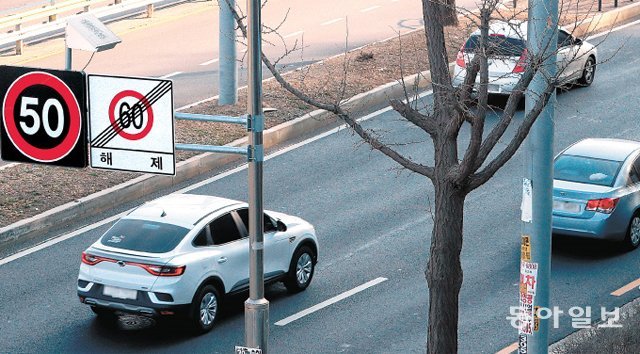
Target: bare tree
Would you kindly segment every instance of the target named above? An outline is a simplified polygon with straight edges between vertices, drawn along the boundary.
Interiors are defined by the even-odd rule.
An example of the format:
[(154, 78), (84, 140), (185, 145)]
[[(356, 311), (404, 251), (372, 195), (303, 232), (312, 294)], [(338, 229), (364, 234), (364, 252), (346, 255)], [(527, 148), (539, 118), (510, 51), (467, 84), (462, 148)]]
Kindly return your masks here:
[[(497, 11), (499, 0), (484, 0), (478, 13), (456, 8), (454, 0), (422, 0), (422, 12), (433, 92), (433, 106), (425, 112), (409, 101), (392, 100), (390, 105), (404, 118), (422, 130), (432, 139), (434, 154), (433, 164), (428, 165), (417, 162), (399, 152), (394, 144), (383, 142), (375, 132), (365, 129), (341, 105), (339, 99), (334, 102), (321, 102), (288, 82), (265, 54), (261, 59), (282, 87), (307, 104), (332, 112), (351, 127), (364, 141), (408, 170), (426, 177), (432, 182), (435, 190), (433, 227), (428, 262), (425, 273), (429, 291), (429, 317), (427, 343), (427, 353), (457, 353), (457, 337), (459, 306), (459, 294), (463, 279), (460, 255), (463, 242), (464, 203), (468, 194), (488, 181), (516, 152), (528, 134), (531, 127), (558, 85), (557, 77), (546, 77), (546, 88), (538, 97), (535, 104), (521, 121), (513, 120), (528, 85), (539, 70), (545, 58), (528, 55), (525, 69), (502, 110), (502, 116), (489, 132), (485, 132), (485, 118), (490, 111), (488, 87), (488, 61), (492, 50), (489, 35), (490, 21), (498, 19), (509, 23), (511, 19)], [(463, 83), (457, 87), (452, 86), (445, 27), (458, 24), (458, 13), (480, 29), (481, 34), (472, 59), (466, 65), (466, 75)], [(470, 140), (462, 157), (458, 153), (459, 136), (465, 124), (470, 126)], [(245, 37), (247, 33), (243, 15), (237, 10), (235, 15), (239, 27)], [(507, 140), (505, 133), (510, 125), (517, 125), (515, 135)], [(501, 149), (495, 148), (504, 137), (507, 145)]]

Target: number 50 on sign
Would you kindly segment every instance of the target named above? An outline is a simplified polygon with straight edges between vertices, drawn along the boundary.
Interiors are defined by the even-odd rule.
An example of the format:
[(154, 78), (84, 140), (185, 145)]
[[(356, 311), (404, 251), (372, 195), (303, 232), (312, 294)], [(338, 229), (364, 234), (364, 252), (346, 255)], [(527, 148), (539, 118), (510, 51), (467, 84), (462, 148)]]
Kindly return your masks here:
[(0, 91), (2, 95), (1, 156), (3, 160), (73, 167), (87, 167), (87, 145), (85, 129), (85, 78), (83, 73), (77, 72), (27, 68), (22, 67), (0, 66)]

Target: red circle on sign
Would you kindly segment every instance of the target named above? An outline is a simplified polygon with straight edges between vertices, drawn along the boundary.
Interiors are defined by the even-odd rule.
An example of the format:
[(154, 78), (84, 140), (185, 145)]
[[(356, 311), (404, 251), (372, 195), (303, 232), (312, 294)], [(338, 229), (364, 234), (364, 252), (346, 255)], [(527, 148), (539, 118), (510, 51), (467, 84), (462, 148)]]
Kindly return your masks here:
[[(34, 160), (42, 162), (51, 162), (59, 160), (68, 155), (76, 145), (81, 135), (82, 119), (79, 105), (72, 91), (62, 80), (55, 76), (45, 72), (36, 71), (34, 72), (26, 73), (15, 80), (8, 89), (3, 102), (4, 124), (6, 130), (9, 138), (17, 149), (26, 156)], [(18, 129), (13, 112), (17, 100), (22, 92), (28, 88), (37, 85), (43, 85), (49, 87), (61, 95), (68, 110), (70, 115), (68, 132), (62, 142), (53, 148), (43, 149), (32, 145), (23, 138)]]
[[(150, 131), (152, 127), (154, 118), (153, 117), (153, 111), (151, 105), (148, 101), (145, 96), (138, 92), (133, 90), (126, 90), (117, 94), (112, 100), (109, 106), (109, 118), (113, 129), (117, 131), (119, 135), (128, 140), (138, 140), (144, 138)], [(145, 107), (148, 119), (147, 123), (143, 130), (137, 133), (133, 134), (128, 133), (123, 130), (118, 131), (118, 126), (116, 122), (116, 116), (115, 111), (117, 103), (125, 97), (133, 97), (140, 101)]]

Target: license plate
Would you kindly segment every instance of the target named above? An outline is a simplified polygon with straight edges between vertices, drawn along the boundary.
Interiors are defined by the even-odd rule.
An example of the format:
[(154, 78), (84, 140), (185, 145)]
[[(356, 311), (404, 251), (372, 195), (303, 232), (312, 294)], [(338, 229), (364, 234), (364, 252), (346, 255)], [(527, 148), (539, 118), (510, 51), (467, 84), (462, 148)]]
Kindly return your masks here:
[(500, 86), (497, 84), (488, 84), (488, 92), (498, 92), (498, 94), (501, 90), (500, 91)]
[(108, 286), (104, 286), (103, 289), (103, 294), (114, 298), (123, 299), (136, 299), (137, 297), (137, 290), (126, 289), (115, 287)]
[(580, 205), (576, 203), (561, 201), (553, 201), (553, 209), (555, 210), (568, 212), (575, 213), (579, 213), (580, 211)]

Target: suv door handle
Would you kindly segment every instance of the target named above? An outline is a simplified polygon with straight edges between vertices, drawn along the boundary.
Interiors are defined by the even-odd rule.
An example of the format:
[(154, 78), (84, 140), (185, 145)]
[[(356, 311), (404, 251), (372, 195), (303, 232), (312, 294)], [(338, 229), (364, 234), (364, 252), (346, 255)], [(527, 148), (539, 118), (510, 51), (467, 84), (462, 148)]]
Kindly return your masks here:
[(220, 264), (227, 262), (228, 258), (227, 260), (227, 257), (223, 257), (219, 258), (217, 262)]

